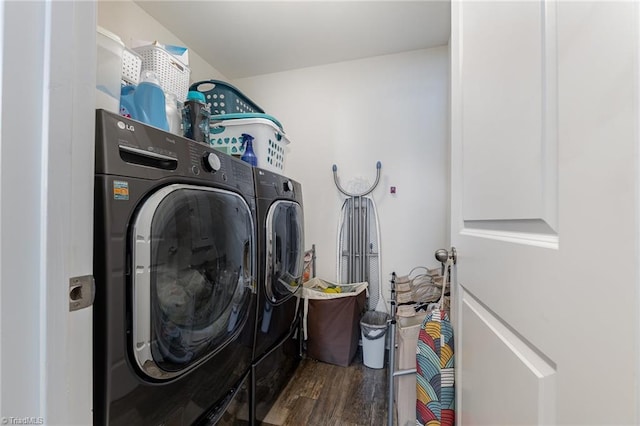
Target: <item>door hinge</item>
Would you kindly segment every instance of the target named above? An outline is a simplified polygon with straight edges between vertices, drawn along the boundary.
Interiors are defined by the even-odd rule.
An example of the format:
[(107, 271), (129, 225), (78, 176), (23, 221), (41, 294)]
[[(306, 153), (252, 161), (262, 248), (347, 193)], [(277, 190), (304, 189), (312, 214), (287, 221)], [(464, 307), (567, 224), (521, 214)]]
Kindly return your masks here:
[(95, 282), (92, 275), (84, 275), (86, 276), (72, 277), (69, 281), (69, 310), (70, 312), (82, 309), (92, 305), (95, 297)]

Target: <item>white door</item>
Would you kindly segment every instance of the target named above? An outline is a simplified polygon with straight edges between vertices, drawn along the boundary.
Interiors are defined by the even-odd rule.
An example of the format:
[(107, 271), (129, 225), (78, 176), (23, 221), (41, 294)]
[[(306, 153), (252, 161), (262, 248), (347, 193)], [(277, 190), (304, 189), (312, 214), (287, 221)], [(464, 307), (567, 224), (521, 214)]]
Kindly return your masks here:
[(640, 400), (638, 393), (639, 334), (638, 317), (639, 226), (638, 73), (638, 5), (630, 2), (452, 2), (451, 70), (452, 206), (452, 244), (458, 252), (455, 294), (457, 420), (462, 425), (638, 424)]

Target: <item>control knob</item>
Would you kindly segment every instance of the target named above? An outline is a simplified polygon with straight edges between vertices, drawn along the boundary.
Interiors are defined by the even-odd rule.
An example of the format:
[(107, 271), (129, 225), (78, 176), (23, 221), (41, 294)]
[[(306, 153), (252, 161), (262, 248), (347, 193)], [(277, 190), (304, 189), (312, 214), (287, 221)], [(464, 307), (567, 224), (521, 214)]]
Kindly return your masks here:
[(285, 180), (287, 181), (283, 182), (283, 186), (284, 192), (292, 192), (294, 188), (292, 182), (289, 180)]
[(219, 157), (215, 153), (211, 152), (204, 153), (203, 161), (203, 165), (205, 169), (209, 172), (215, 173), (216, 171), (220, 170), (221, 166), (221, 162)]

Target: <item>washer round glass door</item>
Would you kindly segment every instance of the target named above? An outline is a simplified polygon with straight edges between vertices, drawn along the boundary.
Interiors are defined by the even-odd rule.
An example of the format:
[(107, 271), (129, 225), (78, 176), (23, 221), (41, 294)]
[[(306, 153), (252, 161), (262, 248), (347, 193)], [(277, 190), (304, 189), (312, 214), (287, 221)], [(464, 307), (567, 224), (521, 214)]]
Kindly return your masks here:
[(303, 261), (303, 246), (304, 242), (303, 229), (303, 215), (301, 206), (295, 202), (279, 200), (272, 204), (266, 219), (267, 253), (265, 290), (268, 301), (273, 305), (278, 305), (296, 294), (302, 283)]
[(238, 336), (248, 317), (252, 293), (255, 293), (253, 223), (250, 207), (240, 195), (224, 190), (188, 185), (175, 184), (162, 188), (149, 197), (139, 210), (134, 222), (131, 245), (133, 267), (131, 293), (133, 352), (137, 364), (143, 373), (153, 379), (170, 379), (184, 373), (213, 356)]

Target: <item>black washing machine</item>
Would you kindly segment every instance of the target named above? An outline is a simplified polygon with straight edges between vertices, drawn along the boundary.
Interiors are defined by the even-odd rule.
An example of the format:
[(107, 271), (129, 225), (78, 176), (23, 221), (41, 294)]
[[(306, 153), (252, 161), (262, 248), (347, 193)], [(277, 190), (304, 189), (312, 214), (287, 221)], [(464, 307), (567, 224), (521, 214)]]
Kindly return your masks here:
[(301, 298), (304, 248), (302, 188), (300, 184), (288, 178), (256, 167), (254, 174), (256, 189), (259, 258), (258, 273), (258, 305), (254, 351), (254, 363), (252, 371), (252, 417), (258, 423), (262, 422), (282, 390), (294, 374), (301, 357)]
[(182, 138), (99, 109), (96, 118), (96, 142), (94, 275), (96, 288), (94, 311), (94, 424), (149, 425), (189, 425), (195, 423), (215, 423), (243, 386), (249, 389), (257, 302), (254, 183), (252, 169), (248, 164), (213, 150), (210, 146)]

